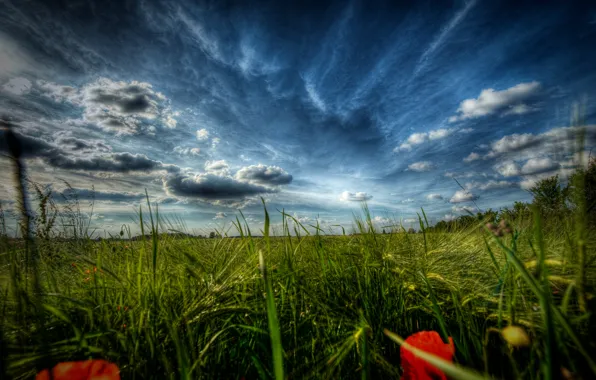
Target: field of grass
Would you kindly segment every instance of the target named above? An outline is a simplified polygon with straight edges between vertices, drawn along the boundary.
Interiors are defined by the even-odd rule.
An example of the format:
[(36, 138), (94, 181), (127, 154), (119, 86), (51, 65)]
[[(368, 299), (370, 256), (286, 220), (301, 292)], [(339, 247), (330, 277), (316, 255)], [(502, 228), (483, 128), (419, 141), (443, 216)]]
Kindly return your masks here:
[[(563, 367), (583, 379), (596, 377), (593, 291), (596, 284), (596, 234), (580, 233), (574, 219), (512, 220), (513, 233), (496, 238), (480, 220), (477, 226), (453, 233), (428, 232), (422, 218), (422, 233), (406, 234), (395, 228), (392, 234), (377, 234), (367, 213), (354, 221), (361, 234), (330, 237), (321, 232), (309, 232), (290, 217), (284, 217), (284, 236), (254, 237), (240, 218), (236, 227), (242, 237), (202, 239), (164, 234), (168, 226), (145, 207), (141, 224), (149, 239), (132, 241), (127, 238), (97, 241), (82, 237), (69, 240), (40, 238), (28, 243), (3, 237), (0, 247), (0, 303), (2, 344), (0, 378), (31, 379), (37, 370), (53, 366), (58, 362), (102, 357), (119, 365), (123, 379), (266, 379), (270, 378), (397, 379), (400, 375), (399, 345), (383, 333), (386, 329), (404, 338), (420, 330), (432, 330), (453, 338), (456, 348), (456, 362), (482, 376), (500, 378), (559, 378)], [(510, 325), (521, 326), (531, 338), (529, 347), (513, 347), (502, 338), (499, 330)]]

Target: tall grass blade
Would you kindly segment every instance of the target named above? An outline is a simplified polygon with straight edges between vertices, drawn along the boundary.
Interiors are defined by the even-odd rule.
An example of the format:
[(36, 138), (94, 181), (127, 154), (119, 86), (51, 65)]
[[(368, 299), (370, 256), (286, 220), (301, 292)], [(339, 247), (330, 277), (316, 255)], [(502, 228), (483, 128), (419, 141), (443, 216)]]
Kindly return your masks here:
[(259, 251), (259, 265), (265, 287), (266, 295), (266, 306), (269, 331), (273, 356), (273, 363), (275, 380), (284, 380), (283, 351), (280, 327), (277, 315), (273, 290), (271, 282), (267, 272), (266, 266), (262, 251)]

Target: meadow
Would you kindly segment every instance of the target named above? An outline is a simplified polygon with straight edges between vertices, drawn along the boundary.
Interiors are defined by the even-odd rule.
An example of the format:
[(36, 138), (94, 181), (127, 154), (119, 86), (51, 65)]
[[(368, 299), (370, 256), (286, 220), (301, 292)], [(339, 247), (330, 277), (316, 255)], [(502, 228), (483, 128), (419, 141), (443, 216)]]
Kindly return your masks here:
[(196, 237), (179, 228), (185, 224), (162, 217), (155, 203), (140, 204), (136, 217), (141, 236), (132, 236), (131, 227), (124, 225), (118, 235), (100, 240), (90, 226), (92, 210), (83, 210), (76, 196), (59, 203), (48, 188), (28, 181), (17, 148), (13, 151), (20, 237), (8, 234), (4, 210), (0, 208), (0, 379), (28, 379), (60, 362), (102, 358), (118, 365), (122, 379), (396, 379), (402, 377), (400, 346), (408, 353), (413, 349), (402, 339), (421, 331), (436, 331), (444, 343), (452, 339), (455, 346), (454, 363), (424, 356), (452, 378), (587, 379), (596, 377), (596, 324), (594, 320), (596, 279), (596, 159), (580, 165), (564, 184), (556, 177), (544, 178), (528, 191), (534, 196), (531, 204), (516, 202), (511, 209), (488, 210), (431, 226), (423, 209), (419, 212), (419, 231), (406, 231), (398, 219), (379, 229), (365, 202), (353, 221), (353, 229), (334, 236), (319, 225), (305, 225), (281, 210), (281, 228), (272, 234), (269, 212), (263, 199), (264, 225), (253, 232), (240, 211), (230, 231), (216, 231), (211, 238)]
[[(376, 231), (367, 208), (353, 221), (357, 233), (330, 237), (322, 230), (305, 226), (283, 213), (283, 232), (271, 237), (268, 213), (262, 231), (251, 231), (241, 217), (234, 223), (239, 237), (200, 238), (168, 233), (171, 228), (150, 203), (140, 209), (138, 217), (145, 239), (132, 239), (126, 228), (118, 238), (97, 241), (86, 235), (84, 224), (72, 213), (70, 239), (59, 239), (42, 231), (54, 228), (48, 210), (38, 213), (37, 239), (17, 240), (3, 236), (0, 245), (0, 302), (2, 345), (1, 378), (32, 379), (37, 371), (63, 361), (102, 358), (118, 364), (123, 379), (270, 379), (327, 378), (396, 379), (400, 377), (400, 347), (388, 332), (404, 337), (428, 329), (453, 338), (456, 348), (455, 361), (468, 371), (457, 376), (536, 379), (559, 378), (572, 372), (578, 379), (596, 376), (593, 290), (596, 280), (594, 265), (596, 238), (577, 216), (544, 219), (537, 213), (508, 220), (510, 229), (490, 231), (484, 218), (452, 232), (440, 232), (428, 225), (421, 209), (419, 233), (406, 233), (397, 221), (386, 235)], [(530, 338), (526, 344), (509, 344), (500, 331), (510, 325), (521, 327)]]

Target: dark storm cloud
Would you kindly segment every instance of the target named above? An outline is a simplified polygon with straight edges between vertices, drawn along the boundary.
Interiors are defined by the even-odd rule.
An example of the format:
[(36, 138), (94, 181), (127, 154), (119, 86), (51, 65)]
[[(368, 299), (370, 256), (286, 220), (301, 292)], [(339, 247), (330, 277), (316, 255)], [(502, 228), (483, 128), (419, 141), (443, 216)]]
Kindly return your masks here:
[(146, 155), (142, 154), (125, 152), (123, 153), (114, 153), (92, 157), (82, 157), (66, 155), (62, 152), (54, 150), (53, 154), (44, 157), (45, 161), (52, 166), (69, 170), (97, 171), (116, 172), (126, 173), (136, 171), (144, 171), (165, 170), (169, 172), (176, 172), (180, 170), (177, 166), (165, 164), (161, 162), (149, 159)]
[[(17, 132), (13, 132), (17, 139), (20, 145), (22, 157), (30, 157), (52, 155), (57, 148), (52, 144), (43, 139), (31, 136), (24, 135)], [(9, 149), (7, 140), (4, 136), (5, 130), (0, 130), (0, 152), (7, 153)]]
[(135, 84), (124, 84), (119, 86), (105, 87), (93, 87), (87, 91), (88, 102), (99, 106), (114, 106), (119, 113), (123, 114), (148, 113), (157, 116), (157, 111), (156, 106), (159, 99), (153, 91), (148, 87)]
[(82, 152), (86, 153), (99, 152), (105, 153), (111, 151), (111, 147), (100, 141), (94, 141), (86, 140), (70, 136), (65, 136), (61, 135), (55, 138), (54, 144), (58, 147), (65, 150), (76, 152)]
[(222, 176), (210, 173), (206, 173), (195, 176), (177, 175), (165, 179), (163, 183), (166, 192), (175, 196), (203, 198), (208, 200), (231, 199), (239, 199), (260, 194), (272, 193), (280, 190), (252, 183), (239, 181), (229, 176)]
[[(103, 153), (108, 148), (105, 144), (96, 142), (88, 143), (83, 140), (66, 137), (59, 137), (57, 141), (67, 140), (70, 145), (75, 147), (74, 152), (79, 146), (89, 149), (81, 155), (66, 150), (55, 144), (42, 139), (17, 133), (15, 133), (21, 145), (23, 157), (32, 158), (41, 158), (44, 162), (53, 167), (69, 170), (117, 172), (125, 173), (127, 172), (164, 170), (173, 174), (180, 170), (178, 166), (153, 160), (143, 154), (126, 152), (112, 153)], [(0, 144), (0, 151), (9, 152), (6, 143), (6, 139), (2, 138)]]
[[(240, 168), (232, 177), (229, 170), (229, 166), (224, 160), (219, 161), (207, 161), (205, 165), (206, 172), (194, 175), (181, 173), (163, 179), (163, 187), (166, 193), (170, 195), (185, 198), (194, 198), (227, 206), (240, 207), (241, 201), (253, 196), (280, 192), (282, 185), (288, 185), (293, 177), (280, 167), (260, 165), (254, 165)], [(220, 201), (231, 201), (226, 203)]]
[(141, 193), (111, 191), (102, 191), (78, 188), (69, 188), (62, 191), (60, 195), (66, 199), (78, 198), (80, 200), (93, 200), (98, 201), (121, 202), (126, 202), (137, 201), (142, 199), (146, 196)]

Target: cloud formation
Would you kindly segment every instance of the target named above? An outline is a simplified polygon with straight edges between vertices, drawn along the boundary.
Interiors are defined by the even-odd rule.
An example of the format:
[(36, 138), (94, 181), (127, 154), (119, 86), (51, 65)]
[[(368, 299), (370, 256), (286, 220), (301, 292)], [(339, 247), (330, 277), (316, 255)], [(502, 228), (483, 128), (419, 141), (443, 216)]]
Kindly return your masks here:
[(229, 176), (224, 176), (211, 173), (203, 173), (192, 176), (181, 174), (168, 177), (163, 180), (164, 189), (168, 195), (174, 196), (194, 198), (199, 198), (207, 200), (232, 199), (242, 199), (248, 196), (275, 192), (279, 189), (257, 185), (251, 183), (239, 181)]
[(345, 192), (342, 192), (339, 199), (342, 201), (356, 202), (365, 201), (371, 200), (373, 197), (365, 192), (357, 192), (353, 193), (348, 191), (343, 191)]
[(215, 161), (206, 161), (204, 168), (206, 172), (224, 176), (229, 174), (229, 167), (228, 163), (224, 160), (217, 160)]
[(475, 195), (469, 191), (465, 190), (457, 190), (451, 198), (449, 203), (457, 203), (473, 201), (477, 200), (479, 197)]
[(423, 144), (430, 141), (443, 139), (451, 135), (457, 131), (457, 129), (449, 129), (441, 128), (443, 129), (432, 130), (428, 132), (415, 133), (410, 135), (400, 146), (394, 149), (394, 152), (398, 152), (411, 151), (414, 146)]
[(285, 170), (277, 166), (267, 166), (261, 164), (257, 165), (253, 165), (244, 167), (237, 172), (235, 178), (241, 181), (247, 181), (252, 183), (270, 185), (286, 185), (293, 181), (292, 175), (288, 174)]
[[(52, 167), (69, 170), (117, 172), (124, 173), (138, 171), (148, 172), (162, 170), (173, 174), (180, 170), (178, 166), (150, 159), (144, 154), (125, 152), (110, 152), (110, 147), (99, 141), (87, 141), (63, 135), (59, 136), (56, 141), (52, 142), (39, 138), (14, 132), (20, 141), (23, 157), (30, 158), (39, 158)], [(8, 152), (8, 148), (5, 144), (5, 138), (0, 145), (0, 151)]]
[(227, 217), (227, 214), (223, 212), (217, 212), (214, 217), (213, 220), (224, 219)]
[(20, 96), (26, 94), (30, 91), (32, 87), (32, 83), (28, 79), (21, 77), (16, 77), (11, 79), (6, 83), (2, 87), (2, 91), (14, 95)]
[(467, 157), (462, 160), (465, 162), (470, 162), (475, 161), (481, 158), (482, 157), (478, 154), (474, 152), (471, 152)]
[[(193, 175), (186, 173), (180, 173), (163, 178), (163, 187), (167, 195), (177, 197), (202, 200), (210, 203), (240, 207), (246, 199), (257, 195), (280, 192), (281, 186), (291, 183), (292, 176), (280, 168), (275, 166), (255, 165), (239, 169), (233, 177), (230, 173), (229, 166), (225, 160), (209, 161), (205, 164), (205, 172)], [(220, 201), (234, 201), (232, 202), (222, 202)]]
[(429, 161), (423, 161), (419, 162), (416, 162), (409, 165), (408, 168), (409, 170), (417, 172), (426, 172), (431, 170), (435, 168), (434, 164), (433, 164)]
[(198, 141), (206, 141), (209, 137), (209, 131), (205, 129), (200, 129), (196, 131), (196, 137)]
[(67, 188), (60, 192), (60, 195), (66, 199), (78, 198), (79, 199), (92, 200), (106, 202), (126, 202), (137, 201), (145, 198), (145, 194), (141, 193), (129, 192), (121, 191), (123, 192), (115, 191), (103, 191), (80, 188)]
[(171, 109), (170, 102), (163, 94), (154, 90), (150, 83), (135, 81), (128, 82), (116, 81), (106, 78), (101, 78), (78, 89), (73, 87), (39, 80), (37, 84), (42, 94), (58, 102), (67, 102), (83, 108), (83, 118), (85, 122), (93, 124), (106, 131), (121, 135), (131, 135), (144, 131), (152, 131), (155, 125), (168, 129), (176, 128), (178, 121), (174, 118), (179, 114)]
[(467, 214), (474, 213), (478, 212), (478, 209), (476, 207), (472, 206), (452, 206), (451, 210), (452, 210), (453, 213), (462, 213)]
[(482, 90), (478, 98), (474, 98), (463, 100), (457, 110), (458, 115), (451, 117), (450, 120), (452, 122), (481, 117), (497, 113), (508, 114), (521, 114), (529, 112), (533, 109), (524, 103), (530, 101), (539, 93), (541, 86), (539, 82), (533, 81), (534, 82), (522, 83), (505, 90), (497, 91), (491, 88)]
[(172, 150), (176, 153), (180, 155), (187, 156), (199, 156), (201, 152), (201, 149), (196, 147), (192, 148), (177, 146)]
[(466, 183), (465, 187), (470, 190), (473, 189), (478, 189), (483, 191), (499, 189), (510, 188), (518, 186), (519, 185), (515, 182), (500, 180), (502, 181), (490, 180), (486, 182), (479, 182), (475, 181)]

